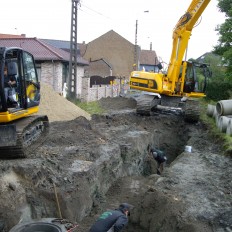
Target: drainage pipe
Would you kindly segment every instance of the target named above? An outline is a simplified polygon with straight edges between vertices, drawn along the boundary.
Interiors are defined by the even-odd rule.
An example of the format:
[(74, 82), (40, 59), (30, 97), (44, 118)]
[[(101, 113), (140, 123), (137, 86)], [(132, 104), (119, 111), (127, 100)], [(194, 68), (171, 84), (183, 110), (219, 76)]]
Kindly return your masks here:
[(221, 132), (226, 133), (229, 122), (230, 122), (231, 118), (225, 116), (221, 116), (218, 123), (218, 127), (220, 131)]
[(218, 102), (217, 101), (216, 107), (218, 114), (221, 115), (225, 116), (226, 115), (232, 115), (232, 100), (222, 100)]
[(207, 110), (207, 114), (209, 117), (213, 117), (215, 108), (216, 108), (216, 106), (209, 104), (208, 103)]

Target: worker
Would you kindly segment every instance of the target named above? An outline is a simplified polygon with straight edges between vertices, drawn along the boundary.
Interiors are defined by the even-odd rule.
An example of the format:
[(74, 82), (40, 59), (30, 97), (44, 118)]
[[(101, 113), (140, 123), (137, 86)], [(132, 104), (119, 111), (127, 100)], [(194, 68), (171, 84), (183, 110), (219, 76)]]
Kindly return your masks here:
[(12, 103), (15, 103), (16, 101), (13, 96), (15, 95), (16, 80), (15, 76), (9, 76), (7, 70), (7, 66), (5, 66), (4, 69), (4, 90), (6, 102), (7, 102), (9, 97), (9, 101), (10, 99)]
[(160, 175), (162, 174), (160, 173), (162, 173), (164, 169), (164, 165), (167, 160), (167, 158), (164, 153), (164, 152), (155, 148), (151, 148), (150, 151), (150, 153), (156, 161), (157, 163), (157, 174)]
[(128, 216), (130, 215), (130, 211), (133, 206), (127, 203), (123, 203), (121, 204), (120, 204), (118, 209), (112, 210), (107, 211), (100, 215), (100, 216), (95, 223), (91, 227), (89, 232), (117, 232), (122, 231), (122, 230), (128, 223)]

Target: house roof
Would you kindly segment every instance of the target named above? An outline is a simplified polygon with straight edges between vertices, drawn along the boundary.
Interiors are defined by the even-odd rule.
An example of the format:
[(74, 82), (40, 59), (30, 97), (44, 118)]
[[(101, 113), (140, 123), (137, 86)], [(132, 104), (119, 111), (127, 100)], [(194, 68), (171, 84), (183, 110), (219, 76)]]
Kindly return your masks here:
[(5, 34), (1, 34), (0, 32), (0, 38), (24, 38), (27, 36), (25, 34), (19, 35)]
[(154, 65), (158, 64), (158, 60), (156, 52), (152, 50), (141, 50), (140, 57), (140, 62), (141, 66), (143, 64), (150, 65)]
[(132, 43), (119, 34), (113, 30), (111, 30), (109, 31), (104, 34), (103, 34), (90, 42), (91, 43), (92, 43), (97, 40), (101, 40), (102, 38), (106, 38), (112, 41), (113, 43), (116, 40), (122, 40), (127, 42), (128, 44), (133, 45)]
[(49, 39), (39, 39), (42, 41), (55, 47), (58, 48), (66, 50), (70, 50), (70, 41), (59, 40)]
[[(19, 47), (31, 53), (37, 61), (41, 60), (55, 60), (64, 61), (68, 62), (70, 58), (70, 53), (64, 50), (58, 48), (49, 44), (48, 44), (41, 40), (36, 38), (14, 37), (16, 38), (1, 38), (0, 36), (0, 46), (3, 47)], [(77, 63), (80, 64), (84, 65), (88, 65), (88, 62), (83, 59), (82, 57), (77, 57)]]
[[(54, 47), (64, 50), (68, 52), (70, 52), (70, 41), (59, 40), (49, 39), (39, 39), (41, 40), (47, 44), (48, 44)], [(82, 57), (81, 53), (80, 52), (80, 48), (78, 43), (77, 46), (77, 57), (78, 63), (79, 63), (87, 65), (90, 63), (83, 58)]]

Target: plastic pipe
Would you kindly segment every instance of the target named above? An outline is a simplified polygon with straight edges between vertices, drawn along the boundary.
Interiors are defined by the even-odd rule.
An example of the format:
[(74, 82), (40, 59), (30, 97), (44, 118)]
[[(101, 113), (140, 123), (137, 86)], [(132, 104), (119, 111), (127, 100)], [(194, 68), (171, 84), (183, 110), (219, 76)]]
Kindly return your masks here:
[(225, 116), (226, 115), (232, 115), (232, 100), (222, 100), (218, 102), (217, 101), (216, 107), (218, 114), (221, 115)]

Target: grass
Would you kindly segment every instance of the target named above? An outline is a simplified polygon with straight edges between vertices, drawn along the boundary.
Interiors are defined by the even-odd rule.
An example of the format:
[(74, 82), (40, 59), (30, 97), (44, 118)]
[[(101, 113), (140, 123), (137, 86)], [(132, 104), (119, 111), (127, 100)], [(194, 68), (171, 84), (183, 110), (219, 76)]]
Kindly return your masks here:
[(220, 132), (220, 131), (216, 125), (214, 118), (207, 116), (207, 105), (209, 104), (216, 105), (216, 102), (215, 102), (203, 100), (199, 102), (201, 102), (201, 113), (200, 118), (203, 123), (205, 123), (210, 130), (211, 135), (217, 140), (217, 141), (222, 143), (223, 151), (224, 154), (227, 155), (232, 156), (232, 137), (227, 135), (227, 134)]
[(85, 102), (81, 102), (78, 100), (74, 100), (76, 101), (72, 101), (73, 103), (82, 109), (87, 112), (91, 115), (96, 114), (103, 114), (105, 111), (104, 110), (97, 101), (87, 103)]

